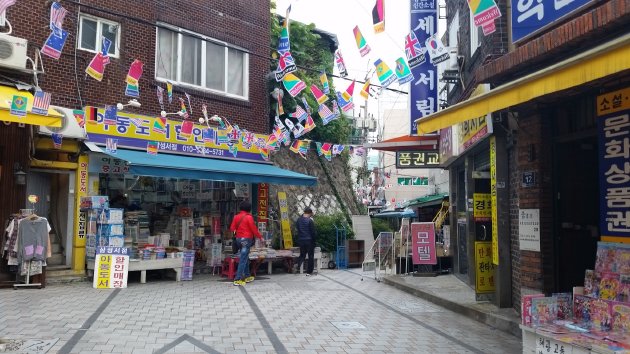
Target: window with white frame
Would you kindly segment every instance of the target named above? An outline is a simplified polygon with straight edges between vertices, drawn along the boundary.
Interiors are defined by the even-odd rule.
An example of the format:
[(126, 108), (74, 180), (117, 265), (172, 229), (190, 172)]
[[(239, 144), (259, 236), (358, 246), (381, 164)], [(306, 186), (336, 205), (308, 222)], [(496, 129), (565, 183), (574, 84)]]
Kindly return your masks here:
[(118, 57), (120, 44), (120, 24), (107, 20), (92, 16), (81, 14), (79, 19), (80, 29), (79, 27), (78, 49), (89, 51), (95, 53), (101, 49), (101, 38), (104, 37), (108, 38), (112, 43), (108, 52), (111, 57)]
[(195, 33), (179, 29), (168, 29), (158, 26), (157, 33), (156, 64), (156, 79), (213, 91), (228, 96), (245, 99), (248, 97), (248, 54), (241, 50), (229, 47), (225, 44)]
[(470, 56), (472, 57), (480, 46), (481, 44), (481, 38), (482, 32), (479, 26), (475, 26), (472, 12), (469, 11), (470, 36)]

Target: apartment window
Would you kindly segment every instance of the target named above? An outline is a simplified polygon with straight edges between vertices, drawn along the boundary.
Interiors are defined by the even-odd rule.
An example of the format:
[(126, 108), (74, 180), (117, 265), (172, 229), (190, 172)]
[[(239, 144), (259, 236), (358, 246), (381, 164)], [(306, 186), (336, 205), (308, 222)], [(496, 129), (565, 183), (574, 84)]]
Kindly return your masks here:
[(480, 46), (481, 45), (481, 41), (482, 31), (480, 27), (481, 26), (475, 26), (473, 17), (472, 12), (469, 11), (470, 17), (469, 15), (470, 33), (470, 56), (472, 57)]
[(248, 95), (248, 55), (243, 51), (229, 47), (225, 44), (204, 36), (181, 29), (170, 29), (159, 27), (157, 31), (156, 66), (156, 80), (169, 81), (181, 85), (194, 87), (237, 98), (247, 99)]
[(108, 52), (111, 57), (118, 57), (119, 53), (120, 24), (114, 22), (91, 16), (85, 15), (80, 15), (80, 24), (78, 49), (89, 51), (95, 53), (101, 49), (101, 38), (104, 37), (108, 38), (112, 43)]

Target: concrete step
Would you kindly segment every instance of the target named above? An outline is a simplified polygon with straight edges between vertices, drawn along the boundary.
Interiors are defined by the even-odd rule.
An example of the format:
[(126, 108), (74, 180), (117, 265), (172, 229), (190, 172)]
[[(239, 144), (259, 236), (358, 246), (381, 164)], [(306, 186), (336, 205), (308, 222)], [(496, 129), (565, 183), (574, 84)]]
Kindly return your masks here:
[(51, 276), (47, 273), (46, 281), (47, 285), (54, 284), (62, 284), (78, 282), (82, 282), (87, 280), (87, 277), (84, 275), (73, 275), (55, 276)]
[(63, 265), (65, 262), (65, 258), (62, 254), (58, 253), (54, 254), (52, 254), (52, 256), (48, 258), (47, 259), (46, 261), (49, 266)]
[(68, 269), (52, 269), (49, 267), (47, 267), (47, 277), (58, 277), (69, 276), (73, 276), (77, 275), (77, 273), (71, 269), (67, 268)]
[(51, 243), (51, 249), (53, 254), (61, 253), (61, 247), (59, 243)]

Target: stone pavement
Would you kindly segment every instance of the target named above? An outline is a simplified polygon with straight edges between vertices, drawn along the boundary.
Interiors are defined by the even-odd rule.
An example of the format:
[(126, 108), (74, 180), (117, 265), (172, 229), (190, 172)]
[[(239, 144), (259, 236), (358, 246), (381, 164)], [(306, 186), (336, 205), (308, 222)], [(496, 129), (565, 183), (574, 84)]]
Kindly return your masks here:
[(319, 275), (311, 277), (289, 274), (263, 276), (244, 287), (236, 287), (216, 276), (196, 275), (193, 281), (176, 283), (172, 281), (150, 281), (146, 284), (130, 283), (128, 289), (112, 290), (95, 290), (88, 282), (49, 286), (44, 289), (0, 290), (0, 339), (59, 339), (48, 353), (184, 353), (195, 352), (220, 353), (517, 353), (522, 351), (520, 339), (440, 307), (390, 286), (370, 280), (361, 281), (361, 277), (351, 272), (324, 269)]
[(397, 275), (384, 277), (383, 282), (435, 304), (445, 308), (516, 336), (521, 338), (520, 317), (513, 308), (504, 308), (500, 309), (490, 302), (486, 301), (475, 301), (475, 291), (465, 283), (453, 275), (449, 274), (435, 277), (417, 277), (409, 275)]

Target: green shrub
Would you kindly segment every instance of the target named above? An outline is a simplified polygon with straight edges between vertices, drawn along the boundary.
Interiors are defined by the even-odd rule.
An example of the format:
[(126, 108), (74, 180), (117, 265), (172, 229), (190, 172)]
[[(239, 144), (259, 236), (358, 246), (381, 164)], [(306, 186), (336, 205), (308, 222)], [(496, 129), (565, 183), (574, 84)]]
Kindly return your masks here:
[(390, 225), (388, 221), (384, 219), (372, 218), (372, 225), (373, 235), (375, 239), (377, 238), (380, 232), (393, 232), (395, 231)]
[(347, 223), (344, 213), (335, 213), (337, 214), (323, 215), (318, 214), (314, 216), (314, 220), (317, 234), (317, 246), (321, 247), (322, 252), (332, 252), (336, 251), (337, 243), (335, 226), (340, 227), (345, 227), (346, 231), (347, 239), (353, 239), (354, 235), (352, 230), (352, 226)]

